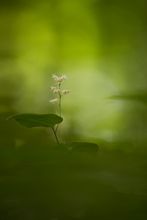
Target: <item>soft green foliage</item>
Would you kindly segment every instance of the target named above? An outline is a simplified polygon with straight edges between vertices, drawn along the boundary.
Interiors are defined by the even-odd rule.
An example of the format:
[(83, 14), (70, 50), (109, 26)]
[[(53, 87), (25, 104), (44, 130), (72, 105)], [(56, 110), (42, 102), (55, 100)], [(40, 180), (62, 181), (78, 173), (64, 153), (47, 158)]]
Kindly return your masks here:
[(50, 143), (50, 147), (46, 146), (38, 146), (36, 142), (33, 147), (29, 145), (20, 148), (6, 147), (0, 148), (0, 217), (1, 220), (147, 220), (147, 214), (146, 207), (147, 203), (147, 188), (146, 190), (147, 177), (146, 173), (147, 163), (146, 156), (139, 153), (135, 154), (128, 154), (115, 151), (101, 151), (95, 154), (75, 152), (64, 152), (62, 147), (58, 146), (58, 150)]
[(64, 149), (73, 151), (86, 152), (97, 152), (98, 148), (98, 145), (94, 143), (84, 142), (74, 142), (67, 144), (60, 144), (55, 127), (57, 125), (63, 121), (63, 118), (55, 114), (39, 114), (25, 113), (23, 114), (19, 114), (12, 116), (9, 117), (8, 120), (13, 119), (19, 123), (21, 125), (28, 128), (39, 127), (47, 127), (52, 128), (53, 131), (57, 142)]
[(128, 93), (124, 92), (126, 93), (118, 94), (114, 95), (109, 98), (111, 99), (118, 100), (131, 101), (132, 103), (135, 102), (143, 103), (147, 103), (147, 92), (145, 91), (135, 91), (137, 92)]
[(73, 152), (77, 153), (75, 152), (84, 153), (97, 153), (99, 149), (99, 146), (97, 144), (89, 142), (72, 142), (70, 143), (65, 143), (67, 144), (62, 143), (58, 145), (54, 145), (54, 150), (66, 152)]
[(84, 142), (73, 142), (69, 144), (68, 145), (68, 149), (73, 151), (84, 152), (97, 152), (98, 150), (98, 145), (94, 143)]
[(63, 120), (64, 119), (59, 116), (55, 114), (33, 114), (29, 113), (27, 114), (20, 114), (9, 117), (8, 119), (13, 119), (20, 123), (22, 125), (29, 128), (36, 127), (49, 127), (53, 128), (55, 125), (61, 123)]

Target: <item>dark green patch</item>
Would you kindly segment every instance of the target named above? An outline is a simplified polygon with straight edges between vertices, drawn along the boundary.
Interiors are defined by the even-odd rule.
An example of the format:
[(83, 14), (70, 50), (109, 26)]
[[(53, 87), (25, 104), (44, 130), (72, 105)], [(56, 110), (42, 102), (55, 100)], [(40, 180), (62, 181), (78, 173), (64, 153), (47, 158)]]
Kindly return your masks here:
[(86, 152), (94, 152), (98, 151), (98, 145), (94, 143), (84, 142), (71, 142), (73, 143), (69, 143), (67, 146), (68, 149), (73, 151)]

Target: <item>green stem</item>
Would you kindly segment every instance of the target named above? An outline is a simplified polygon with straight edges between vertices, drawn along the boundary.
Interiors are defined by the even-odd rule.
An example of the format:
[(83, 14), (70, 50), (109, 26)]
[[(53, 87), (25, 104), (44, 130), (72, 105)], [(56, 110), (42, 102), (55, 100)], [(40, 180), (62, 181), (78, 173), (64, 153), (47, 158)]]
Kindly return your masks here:
[(55, 138), (57, 142), (57, 144), (60, 144), (58, 137), (56, 133), (56, 130), (53, 128), (52, 128)]
[(59, 115), (61, 118), (61, 95), (59, 93)]
[[(61, 104), (61, 100), (62, 96), (60, 92), (61, 87), (61, 83), (60, 82), (58, 86), (59, 90), (59, 94), (58, 92), (59, 97), (59, 101), (58, 106), (59, 114), (60, 118), (62, 114), (61, 107), (62, 107)], [(59, 125), (59, 123), (56, 127), (55, 131), (57, 134), (57, 132)]]
[(61, 83), (59, 83), (59, 94), (58, 92), (59, 98), (59, 115), (61, 118), (61, 96), (62, 98), (60, 91), (61, 87)]

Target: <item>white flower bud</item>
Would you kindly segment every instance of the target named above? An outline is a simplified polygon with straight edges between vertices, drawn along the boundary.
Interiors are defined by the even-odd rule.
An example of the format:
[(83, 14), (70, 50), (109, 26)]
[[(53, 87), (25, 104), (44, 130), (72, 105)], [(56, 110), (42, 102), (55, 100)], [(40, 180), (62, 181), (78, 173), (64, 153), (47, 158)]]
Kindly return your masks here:
[(58, 88), (53, 86), (50, 88), (53, 93), (56, 94), (60, 93), (62, 91)]
[(62, 95), (65, 95), (69, 94), (70, 91), (68, 90), (62, 90)]
[(55, 99), (51, 99), (50, 102), (51, 103), (55, 103), (59, 100), (56, 98)]
[(66, 75), (64, 75), (58, 76), (54, 74), (53, 76), (52, 74), (52, 78), (58, 83), (61, 83), (67, 79)]
[(54, 86), (52, 86), (50, 87), (51, 91), (53, 91), (58, 88)]

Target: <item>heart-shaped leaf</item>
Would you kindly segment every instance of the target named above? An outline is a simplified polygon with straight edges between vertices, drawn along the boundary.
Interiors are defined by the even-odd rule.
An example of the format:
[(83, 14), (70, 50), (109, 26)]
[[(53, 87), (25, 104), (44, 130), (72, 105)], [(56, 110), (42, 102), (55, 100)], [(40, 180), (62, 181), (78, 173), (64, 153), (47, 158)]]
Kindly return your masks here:
[(22, 125), (29, 128), (36, 127), (50, 127), (52, 128), (57, 124), (61, 123), (63, 120), (64, 119), (55, 114), (36, 114), (28, 113), (26, 114), (19, 114), (12, 116), (11, 116), (7, 119), (13, 119), (15, 120)]

